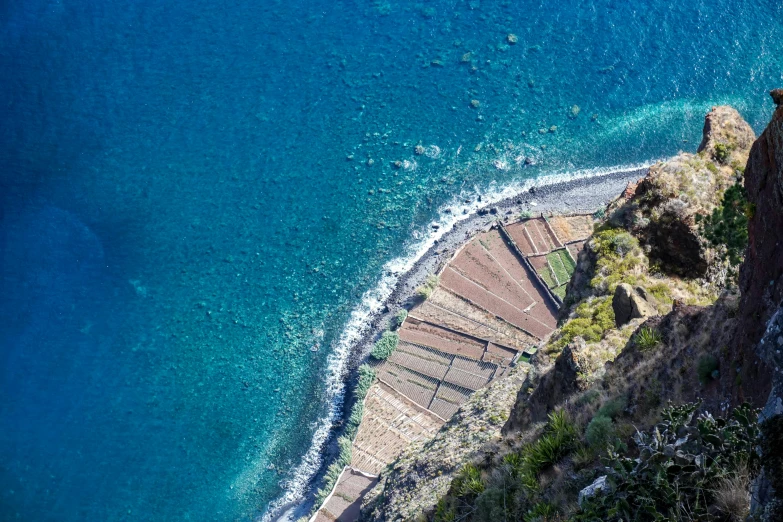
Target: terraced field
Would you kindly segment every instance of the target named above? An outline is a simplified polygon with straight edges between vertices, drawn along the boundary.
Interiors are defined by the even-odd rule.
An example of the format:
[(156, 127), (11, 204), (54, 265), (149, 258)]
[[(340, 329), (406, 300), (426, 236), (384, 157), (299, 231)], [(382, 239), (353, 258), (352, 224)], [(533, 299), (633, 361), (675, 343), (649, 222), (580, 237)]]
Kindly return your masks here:
[(377, 379), (366, 396), (363, 419), (353, 444), (351, 465), (343, 473), (333, 494), (313, 520), (356, 520), (345, 514), (355, 509), (354, 494), (370, 480), (354, 470), (361, 470), (371, 476), (380, 474), (411, 442), (430, 437), (478, 390), (504, 375), (515, 360), (527, 361), (538, 345), (556, 328), (558, 308), (564, 297), (566, 285), (574, 271), (576, 258), (592, 228), (591, 216), (559, 216), (547, 219), (537, 218), (497, 227), (479, 234), (463, 247), (441, 271), (438, 284), (427, 299), (413, 308), (400, 328), (397, 348), (385, 361), (373, 361)]
[(378, 477), (369, 477), (359, 471), (347, 467), (338, 479), (336, 487), (327, 501), (313, 518), (313, 522), (332, 522), (339, 519), (346, 521), (358, 519), (362, 497), (378, 483)]

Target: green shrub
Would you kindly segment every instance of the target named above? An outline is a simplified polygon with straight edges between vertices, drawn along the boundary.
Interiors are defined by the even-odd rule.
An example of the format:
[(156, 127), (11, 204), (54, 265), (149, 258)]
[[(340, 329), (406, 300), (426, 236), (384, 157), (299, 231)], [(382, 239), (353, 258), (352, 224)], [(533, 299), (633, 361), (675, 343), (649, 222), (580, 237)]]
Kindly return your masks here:
[(572, 460), (574, 467), (577, 471), (585, 468), (595, 462), (598, 453), (588, 446), (580, 446), (572, 453)]
[(604, 218), (606, 214), (606, 210), (602, 208), (594, 212), (593, 217), (594, 219), (599, 220)]
[(428, 276), (426, 280), (416, 291), (419, 296), (425, 299), (429, 298), (439, 283), (439, 277), (433, 274)]
[(662, 340), (662, 335), (657, 330), (643, 326), (637, 333), (634, 338), (635, 344), (643, 351), (648, 351), (654, 348), (660, 344)]
[(695, 219), (699, 226), (699, 231), (709, 242), (714, 247), (721, 246), (725, 247), (724, 259), (729, 261), (731, 265), (739, 265), (744, 255), (744, 251), (748, 243), (748, 220), (754, 212), (753, 206), (748, 203), (745, 189), (739, 182), (725, 191), (720, 207), (713, 210), (712, 215), (704, 216), (697, 214)]
[(647, 286), (647, 291), (654, 297), (658, 300), (665, 303), (672, 303), (671, 294), (671, 289), (668, 284), (662, 283), (657, 283), (648, 287)]
[(475, 496), (483, 492), (486, 487), (482, 478), (480, 469), (475, 465), (471, 463), (467, 463), (454, 480), (454, 486), (456, 493), (460, 496)]
[(374, 381), (376, 376), (375, 370), (367, 364), (364, 364), (359, 367), (358, 371), (359, 377), (355, 394), (360, 400), (363, 400), (367, 393), (367, 392)]
[(559, 510), (553, 505), (547, 502), (539, 502), (532, 507), (523, 517), (523, 522), (546, 522), (555, 518), (560, 514)]
[(576, 448), (579, 436), (577, 428), (562, 410), (550, 413), (548, 422), (543, 435), (534, 442), (524, 447), (520, 453), (523, 465), (523, 473), (534, 479), (544, 469), (558, 462)]
[(394, 328), (400, 328), (406, 319), (408, 315), (408, 310), (403, 308), (404, 309), (399, 310), (395, 316), (394, 322), (395, 324)]
[(372, 357), (378, 360), (385, 360), (393, 353), (396, 348), (399, 341), (399, 335), (396, 333), (387, 331), (382, 334), (380, 339), (376, 342), (371, 352)]
[(678, 407), (668, 407), (662, 414), (663, 420), (648, 433), (637, 432), (635, 438), (637, 450), (630, 455), (627, 448), (618, 452), (610, 451), (604, 462), (608, 489), (583, 501), (579, 510), (570, 520), (582, 522), (631, 520), (641, 522), (654, 522), (668, 520), (717, 520), (712, 513), (718, 485), (746, 467), (752, 475), (759, 469), (759, 458), (755, 451), (759, 438), (759, 430), (756, 420), (759, 412), (745, 405), (734, 410), (728, 419), (716, 419), (706, 414), (694, 418), (698, 404), (686, 404)]
[(726, 163), (729, 158), (734, 147), (727, 144), (717, 143), (714, 149), (714, 156), (715, 160), (722, 164), (726, 164)]
[(591, 420), (586, 429), (585, 434), (585, 438), (589, 446), (596, 451), (604, 451), (614, 438), (614, 427), (612, 421), (608, 416), (598, 415)]
[[(520, 450), (505, 455), (501, 464), (485, 481), (479, 468), (472, 464), (466, 465), (452, 482), (449, 492), (436, 506), (434, 521), (472, 520), (476, 521), (521, 520), (530, 509), (537, 513), (543, 506), (536, 507), (539, 474), (547, 467), (560, 461), (579, 446), (579, 433), (577, 427), (563, 411), (550, 413), (549, 419), (540, 437), (532, 443), (525, 444)], [(547, 514), (542, 510), (539, 515)]]
[(600, 289), (608, 294), (612, 294), (618, 284), (623, 283), (634, 285), (638, 282), (638, 276), (635, 275), (634, 270), (642, 261), (640, 248), (637, 239), (623, 229), (617, 228), (602, 228), (595, 232), (591, 241), (594, 250), (597, 255), (595, 275), (589, 284), (593, 288)]
[(596, 415), (608, 417), (613, 420), (623, 412), (627, 406), (627, 400), (626, 396), (622, 395), (606, 402), (606, 403), (601, 406)]
[(711, 380), (717, 378), (716, 372), (718, 372), (718, 360), (713, 354), (705, 354), (699, 358), (697, 366), (697, 372), (698, 378), (701, 384), (706, 384)]
[(550, 345), (556, 349), (562, 349), (576, 337), (581, 337), (587, 342), (595, 342), (600, 341), (608, 330), (615, 327), (614, 311), (611, 302), (611, 298), (604, 296), (580, 304), (575, 311), (576, 317), (568, 321), (561, 329), (559, 338)]

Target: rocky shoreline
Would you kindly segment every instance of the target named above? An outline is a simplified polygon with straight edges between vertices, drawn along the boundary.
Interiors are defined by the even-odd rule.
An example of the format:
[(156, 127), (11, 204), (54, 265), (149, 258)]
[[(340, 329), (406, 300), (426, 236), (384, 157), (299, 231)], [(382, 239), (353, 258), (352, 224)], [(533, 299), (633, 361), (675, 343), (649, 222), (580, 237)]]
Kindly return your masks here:
[[(637, 181), (646, 175), (648, 168), (639, 168), (612, 172), (584, 178), (550, 182), (545, 181), (525, 191), (483, 207), (458, 222), (429, 248), (416, 262), (413, 267), (402, 275), (379, 312), (375, 314), (361, 338), (352, 349), (349, 366), (353, 370), (346, 376), (347, 388), (343, 409), (343, 418), (349, 414), (354, 401), (352, 384), (356, 381), (356, 368), (365, 361), (373, 344), (390, 323), (397, 312), (403, 308), (409, 309), (416, 301), (416, 290), (430, 274), (435, 273), (452, 258), (455, 252), (477, 233), (489, 229), (496, 221), (508, 218), (518, 218), (523, 212), (533, 215), (553, 213), (591, 213), (605, 206), (623, 192), (629, 183)], [(336, 441), (342, 431), (342, 424), (333, 427), (333, 434), (323, 452), (324, 458), (321, 470), (314, 478), (307, 499), (295, 511), (299, 517), (308, 512), (312, 507), (315, 488), (321, 481), (324, 473), (338, 453)]]

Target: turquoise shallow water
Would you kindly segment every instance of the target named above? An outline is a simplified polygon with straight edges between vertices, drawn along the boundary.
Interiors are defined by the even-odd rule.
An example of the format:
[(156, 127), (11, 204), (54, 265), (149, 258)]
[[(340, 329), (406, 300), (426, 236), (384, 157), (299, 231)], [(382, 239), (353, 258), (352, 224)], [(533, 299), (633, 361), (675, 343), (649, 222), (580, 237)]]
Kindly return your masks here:
[(697, 146), (704, 114), (714, 103), (733, 103), (759, 132), (772, 109), (767, 90), (783, 85), (783, 8), (776, 2), (709, 1), (672, 6), (663, 1), (513, 2), (189, 1), (115, 3), (26, 0), (0, 4), (2, 124), (0, 130), (2, 297), (0, 304), (0, 520), (110, 521), (251, 520), (287, 492), (294, 498), (319, 460), (301, 462), (340, 388), (325, 379), (351, 338), (345, 327), (365, 294), (383, 282), (385, 263), (410, 254), (444, 208), (540, 175), (642, 163)]

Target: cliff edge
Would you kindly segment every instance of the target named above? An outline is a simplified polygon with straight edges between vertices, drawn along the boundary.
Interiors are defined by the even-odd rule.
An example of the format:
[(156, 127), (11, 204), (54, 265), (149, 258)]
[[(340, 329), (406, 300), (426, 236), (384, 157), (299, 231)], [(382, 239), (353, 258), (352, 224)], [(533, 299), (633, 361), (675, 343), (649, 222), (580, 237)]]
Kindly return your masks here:
[[(559, 327), (533, 358), (527, 377), (472, 401), (430, 444), (411, 448), (384, 478), (371, 501), (363, 506), (363, 520), (613, 520), (658, 512), (680, 520), (684, 510), (708, 520), (778, 520), (783, 513), (776, 495), (783, 493), (783, 451), (781, 439), (783, 360), (783, 134), (783, 89), (771, 92), (777, 108), (769, 125), (757, 141), (747, 123), (731, 107), (716, 107), (706, 116), (702, 141), (696, 153), (682, 153), (651, 168), (648, 175), (611, 204), (578, 258), (576, 270), (568, 288)], [(497, 433), (498, 406), (513, 403), (500, 437)], [(473, 422), (485, 411), (493, 411), (491, 424)], [(648, 482), (657, 472), (669, 475), (665, 482)], [(709, 463), (698, 476), (689, 468)], [(680, 491), (661, 486), (672, 483), (684, 485)], [(489, 429), (488, 436), (476, 438), (473, 433)]]

